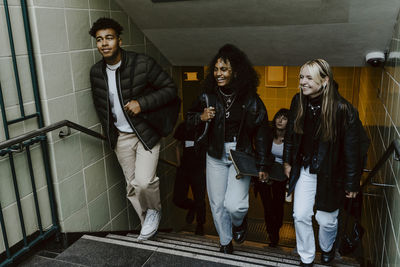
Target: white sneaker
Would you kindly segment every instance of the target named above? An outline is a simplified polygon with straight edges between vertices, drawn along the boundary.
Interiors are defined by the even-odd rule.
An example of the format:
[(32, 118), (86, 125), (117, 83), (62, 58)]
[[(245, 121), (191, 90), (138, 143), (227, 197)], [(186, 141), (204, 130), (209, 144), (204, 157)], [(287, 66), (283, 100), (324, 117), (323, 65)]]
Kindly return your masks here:
[(154, 235), (157, 232), (160, 220), (161, 220), (161, 211), (154, 210), (152, 209), (148, 209), (146, 213), (146, 216), (143, 224), (141, 230), (140, 234), (138, 238), (139, 241), (148, 239)]

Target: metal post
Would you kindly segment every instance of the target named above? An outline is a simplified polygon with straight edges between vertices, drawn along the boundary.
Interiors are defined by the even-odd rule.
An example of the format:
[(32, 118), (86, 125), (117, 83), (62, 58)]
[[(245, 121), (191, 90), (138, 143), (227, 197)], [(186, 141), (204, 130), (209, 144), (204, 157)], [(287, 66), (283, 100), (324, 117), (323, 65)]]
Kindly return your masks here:
[(5, 108), (4, 99), (3, 97), (1, 83), (0, 84), (0, 106), (3, 119), (3, 124), (4, 128), (5, 136), (8, 141), (9, 138), (9, 133), (8, 129), (7, 118)]
[(21, 90), (21, 88), (18, 69), (17, 66), (16, 56), (12, 30), (11, 23), (8, 6), (8, 0), (4, 0), (4, 5), (7, 24), (9, 39), (11, 52), (12, 56), (13, 68), (16, 81), (17, 92), (19, 101), (19, 104), (21, 115), (23, 118), (25, 115)]
[(49, 164), (49, 159), (46, 141), (40, 141), (42, 152), (45, 170), (46, 175), (46, 179), (48, 188), (48, 192), (50, 205), (53, 225), (58, 228), (59, 224), (57, 216), (57, 210), (55, 204), (55, 199), (50, 168), (48, 162)]
[(11, 170), (13, 181), (14, 188), (16, 200), (18, 213), (19, 214), (21, 230), (22, 232), (24, 245), (27, 246), (28, 244), (25, 227), (24, 220), (21, 203), (18, 185), (17, 180), (13, 156), (10, 152), (9, 157), (9, 158)]
[[(32, 84), (33, 88), (35, 103), (36, 111), (41, 116), (38, 116), (38, 124), (39, 128), (44, 127), (43, 117), (42, 116), (38, 82), (37, 75), (33, 53), (32, 36), (31, 38), (29, 18), (27, 8), (27, 4), (25, 0), (21, 0), (21, 6), (23, 18), (25, 34), (30, 68)], [(54, 225), (58, 228), (57, 210), (56, 211), (54, 192), (51, 173), (49, 165), (49, 159), (47, 147), (47, 139), (41, 142), (42, 152), (46, 175), (50, 205), (52, 213), (52, 221)]]
[(39, 230), (41, 235), (42, 233), (43, 235), (43, 230), (39, 206), (38, 199), (35, 182), (33, 169), (32, 164), (31, 156), (30, 151), (30, 145), (28, 145), (27, 147), (26, 145), (26, 150), (28, 162), (29, 170), (31, 181), (33, 194), (36, 212)]
[[(28, 54), (32, 84), (35, 102), (36, 112), (42, 114), (41, 110), (41, 106), (39, 94), (39, 88), (37, 79), (37, 75), (33, 53), (32, 39), (31, 37), (29, 19), (27, 9), (27, 5), (25, 0), (21, 0), (21, 6), (23, 18), (25, 34), (28, 53)], [(44, 125), (42, 116), (38, 116), (38, 120), (39, 128), (42, 128)]]
[(3, 216), (1, 204), (0, 205), (0, 221), (1, 227), (3, 238), (4, 244), (6, 251), (7, 258), (10, 258), (11, 256), (10, 250), (9, 247), (7, 235), (5, 225), (4, 218)]

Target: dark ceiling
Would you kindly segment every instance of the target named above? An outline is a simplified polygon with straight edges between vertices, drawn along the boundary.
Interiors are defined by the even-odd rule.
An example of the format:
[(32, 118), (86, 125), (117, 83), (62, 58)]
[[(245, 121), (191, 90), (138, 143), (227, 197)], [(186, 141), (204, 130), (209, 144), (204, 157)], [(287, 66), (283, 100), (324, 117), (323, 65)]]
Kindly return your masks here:
[(246, 52), (255, 65), (300, 65), (311, 58), (324, 58), (334, 66), (365, 66), (365, 54), (374, 51), (387, 51), (390, 42), (400, 7), (400, 0), (211, 0), (169, 1), (161, 3), (154, 3), (158, 0), (116, 0), (144, 33), (173, 65), (182, 66), (206, 65), (219, 47), (226, 43), (233, 43)]

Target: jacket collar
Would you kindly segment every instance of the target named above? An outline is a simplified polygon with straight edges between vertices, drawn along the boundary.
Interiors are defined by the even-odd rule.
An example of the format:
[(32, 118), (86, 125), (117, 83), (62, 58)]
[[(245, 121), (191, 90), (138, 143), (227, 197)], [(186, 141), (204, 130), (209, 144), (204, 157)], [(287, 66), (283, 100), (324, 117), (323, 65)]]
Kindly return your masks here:
[[(121, 64), (119, 68), (121, 69), (119, 70), (123, 70), (126, 66), (126, 62), (127, 54), (125, 50), (121, 48), (120, 47), (121, 55)], [(105, 71), (107, 63), (106, 65), (106, 63), (104, 59), (104, 57), (102, 60), (103, 66), (102, 66), (104, 71)]]

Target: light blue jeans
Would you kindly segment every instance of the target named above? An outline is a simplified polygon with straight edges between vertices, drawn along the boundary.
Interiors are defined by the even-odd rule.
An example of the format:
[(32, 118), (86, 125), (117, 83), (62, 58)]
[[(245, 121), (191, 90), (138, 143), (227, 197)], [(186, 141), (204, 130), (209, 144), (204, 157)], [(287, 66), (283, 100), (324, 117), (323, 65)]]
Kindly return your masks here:
[(221, 159), (217, 159), (212, 157), (207, 154), (206, 176), (207, 178), (207, 190), (211, 209), (215, 226), (220, 238), (220, 245), (226, 245), (230, 243), (232, 239), (232, 224), (239, 226), (241, 225), (249, 207), (249, 193), (250, 177), (247, 176), (240, 179), (236, 179), (236, 171), (230, 159), (229, 161), (229, 153), (230, 149), (235, 149), (236, 145), (236, 142), (224, 143), (224, 151)]
[[(294, 193), (294, 200), (293, 213), (296, 235), (297, 251), (299, 254), (303, 263), (310, 263), (314, 261), (316, 249), (312, 224), (312, 217), (314, 214), (313, 208), (315, 203), (315, 199), (317, 182), (317, 175), (309, 173), (309, 168), (306, 169), (302, 168), (299, 179), (297, 182)], [(337, 235), (338, 223), (337, 219), (339, 210), (328, 212), (317, 210), (315, 217), (319, 225), (319, 244), (321, 249), (326, 252), (329, 252), (332, 248)]]

